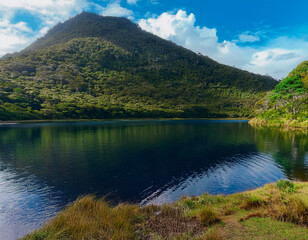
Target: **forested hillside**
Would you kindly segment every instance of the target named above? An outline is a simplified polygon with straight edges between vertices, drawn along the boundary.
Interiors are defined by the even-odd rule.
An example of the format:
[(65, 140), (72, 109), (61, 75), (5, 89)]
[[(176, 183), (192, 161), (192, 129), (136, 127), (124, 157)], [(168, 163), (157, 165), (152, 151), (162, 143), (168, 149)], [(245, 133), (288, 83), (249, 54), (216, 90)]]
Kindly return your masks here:
[(273, 89), (277, 82), (270, 77), (258, 75), (220, 64), (206, 57), (194, 53), (142, 30), (135, 24), (126, 18), (104, 17), (90, 13), (82, 13), (71, 19), (52, 28), (46, 35), (19, 53), (4, 56), (0, 62), (0, 120), (44, 119), (91, 118), (170, 117), (244, 117), (251, 116), (254, 104), (264, 96), (266, 92)]
[(252, 121), (253, 125), (285, 126), (288, 127), (301, 127), (308, 128), (308, 60), (302, 63), (295, 69), (280, 83), (276, 87), (271, 93), (256, 104), (257, 112), (257, 118)]

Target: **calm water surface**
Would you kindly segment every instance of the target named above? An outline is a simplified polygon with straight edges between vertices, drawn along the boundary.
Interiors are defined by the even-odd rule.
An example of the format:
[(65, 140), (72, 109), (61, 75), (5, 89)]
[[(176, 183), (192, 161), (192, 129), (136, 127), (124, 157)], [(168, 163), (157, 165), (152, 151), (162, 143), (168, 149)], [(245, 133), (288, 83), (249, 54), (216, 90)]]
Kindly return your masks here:
[(265, 129), (254, 129), (245, 121), (174, 120), (156, 121), (117, 121), (95, 122), (68, 122), (4, 125), (0, 126), (0, 239), (10, 240), (15, 239), (40, 226), (78, 196), (86, 194), (108, 195), (113, 201), (123, 201), (142, 204), (172, 202), (184, 195), (200, 195), (206, 192), (227, 194), (254, 188), (283, 178), (308, 181), (308, 133), (296, 133)]

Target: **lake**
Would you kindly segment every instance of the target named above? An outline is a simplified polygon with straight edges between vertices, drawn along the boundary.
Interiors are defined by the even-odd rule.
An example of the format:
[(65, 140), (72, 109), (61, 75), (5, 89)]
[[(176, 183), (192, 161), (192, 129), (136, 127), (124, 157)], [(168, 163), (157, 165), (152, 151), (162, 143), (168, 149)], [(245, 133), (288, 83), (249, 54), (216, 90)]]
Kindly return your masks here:
[(93, 194), (105, 196), (115, 202), (121, 201), (143, 205), (153, 203), (160, 204), (175, 201), (183, 195), (200, 195), (206, 192), (213, 194), (228, 194), (255, 188), (274, 181), (285, 178), (304, 181), (308, 181), (308, 133), (299, 133), (268, 129), (256, 129), (250, 126), (247, 121), (227, 120), (147, 120), (126, 121), (73, 122), (52, 122), (0, 125), (0, 239), (10, 240), (15, 239), (41, 226), (49, 219), (80, 195)]

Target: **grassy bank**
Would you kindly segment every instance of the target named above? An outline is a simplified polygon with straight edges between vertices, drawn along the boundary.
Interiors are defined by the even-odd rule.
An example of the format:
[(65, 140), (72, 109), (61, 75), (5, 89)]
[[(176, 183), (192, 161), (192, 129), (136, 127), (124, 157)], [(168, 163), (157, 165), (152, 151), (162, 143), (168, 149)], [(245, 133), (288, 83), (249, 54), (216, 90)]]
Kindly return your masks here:
[(250, 121), (250, 124), (254, 126), (281, 127), (291, 129), (299, 129), (301, 128), (308, 129), (308, 61), (304, 61), (296, 68), (281, 82), (277, 85), (273, 91), (269, 93), (262, 99), (255, 104), (255, 114), (256, 118)]
[(22, 239), (24, 240), (53, 239), (100, 239), (127, 240), (131, 239), (154, 240), (170, 239), (177, 240), (189, 240), (256, 239), (286, 239), (290, 240), (295, 239), (301, 240), (308, 239), (308, 183), (294, 183), (282, 180), (276, 183), (267, 185), (258, 189), (226, 196), (205, 194), (199, 197), (184, 197), (180, 200), (172, 204), (167, 204), (160, 206), (152, 206), (140, 207), (135, 205), (121, 204), (117, 206), (113, 206), (101, 199), (97, 199), (93, 196), (87, 196), (80, 198), (40, 229)]
[(253, 118), (253, 119), (249, 121), (249, 123), (251, 126), (258, 127), (281, 127), (287, 129), (293, 130), (302, 129), (308, 129), (308, 120), (304, 121), (298, 121), (294, 119), (290, 120), (291, 119), (286, 119), (280, 118), (273, 120), (267, 120), (260, 118)]

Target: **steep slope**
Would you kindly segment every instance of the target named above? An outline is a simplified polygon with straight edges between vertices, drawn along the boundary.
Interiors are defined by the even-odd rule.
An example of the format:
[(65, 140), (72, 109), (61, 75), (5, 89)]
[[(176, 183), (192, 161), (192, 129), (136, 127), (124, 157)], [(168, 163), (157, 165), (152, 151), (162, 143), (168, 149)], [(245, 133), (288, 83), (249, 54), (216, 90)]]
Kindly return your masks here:
[(308, 60), (302, 63), (295, 69), (280, 83), (276, 87), (271, 93), (256, 104), (257, 112), (258, 116), (251, 121), (251, 125), (272, 126), (301, 127), (308, 128)]
[(7, 55), (0, 62), (0, 120), (17, 119), (84, 118), (152, 117), (236, 117), (249, 116), (254, 102), (264, 96), (265, 92), (273, 89), (277, 82), (269, 77), (258, 75), (220, 64), (207, 57), (201, 56), (142, 30), (135, 24), (126, 18), (104, 17), (91, 13), (82, 13), (71, 19), (52, 28), (46, 35), (22, 51), (11, 56)]

